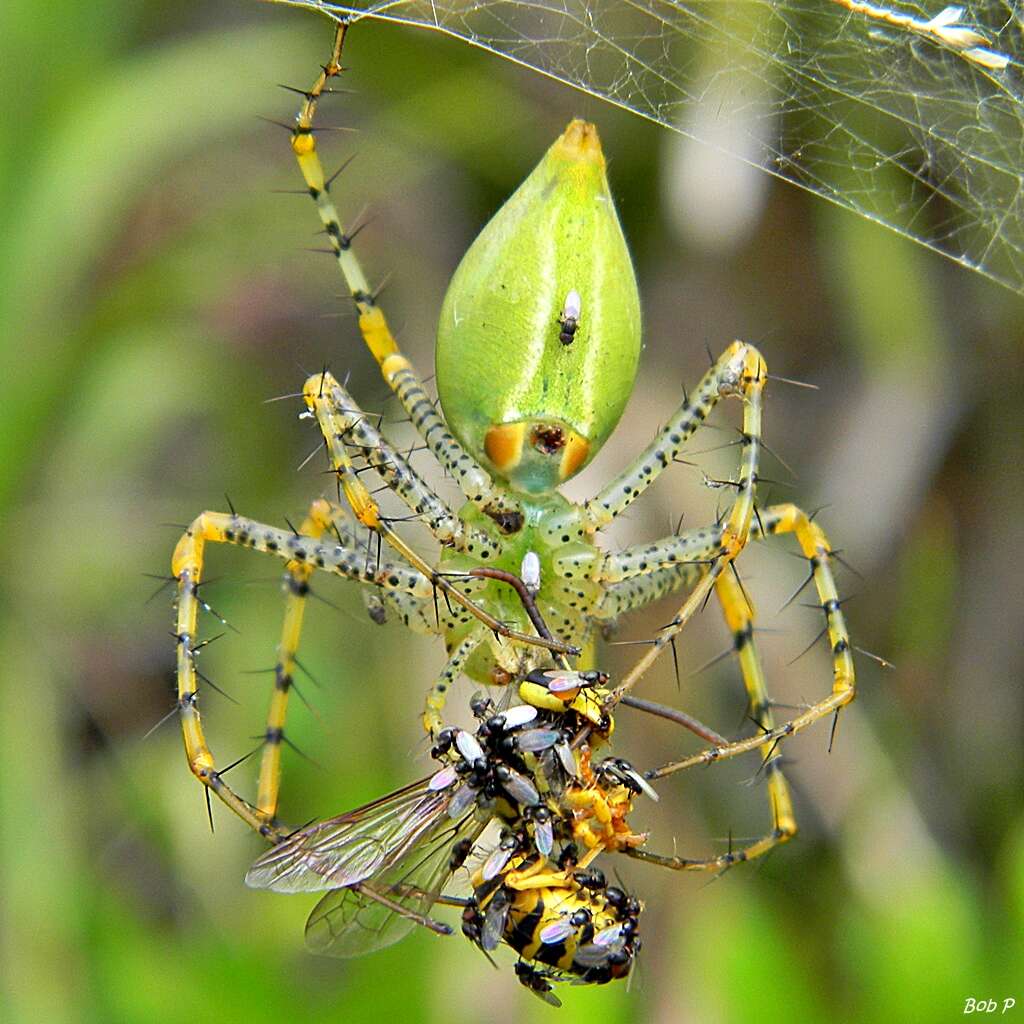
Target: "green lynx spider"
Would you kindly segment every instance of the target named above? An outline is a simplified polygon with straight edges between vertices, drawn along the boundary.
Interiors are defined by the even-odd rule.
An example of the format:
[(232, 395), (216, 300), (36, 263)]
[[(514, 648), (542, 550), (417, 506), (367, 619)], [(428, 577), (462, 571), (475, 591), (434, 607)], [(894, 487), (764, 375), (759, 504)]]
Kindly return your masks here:
[[(755, 506), (766, 364), (756, 348), (739, 340), (730, 345), (638, 458), (587, 502), (572, 505), (556, 488), (586, 464), (613, 429), (632, 390), (640, 348), (640, 314), (636, 280), (608, 186), (603, 155), (594, 126), (575, 120), (475, 241), (453, 277), (441, 315), (436, 362), (443, 419), (393, 337), (341, 224), (316, 149), (313, 120), (318, 98), (341, 69), (342, 24), (331, 59), (305, 97), (292, 132), (292, 147), (358, 313), (361, 334), (423, 442), (467, 499), (457, 513), (448, 507), (384, 438), (341, 384), (325, 370), (304, 385), (306, 412), (319, 426), (338, 485), (338, 501), (316, 500), (298, 530), (283, 530), (231, 513), (204, 512), (193, 521), (174, 551), (172, 571), (177, 583), (177, 701), (191, 771), (244, 821), (272, 841), (283, 834), (276, 822), (282, 741), (309, 578), (317, 570), (366, 583), (371, 613), (395, 612), (411, 629), (444, 636), (450, 659), (429, 693), (422, 721), (429, 734), (439, 731), (446, 690), (461, 673), (486, 682), (507, 682), (583, 649), (595, 626), (685, 587), (692, 587), (683, 604), (612, 693), (608, 710), (630, 690), (714, 591), (730, 628), (759, 734), (737, 742), (719, 742), (698, 754), (658, 770), (654, 776), (760, 749), (766, 758), (773, 831), (750, 850), (755, 855), (796, 831), (777, 750), (778, 741), (844, 706), (855, 696), (852, 652), (831, 569), (832, 550), (821, 528), (795, 505)], [(285, 559), (288, 596), (254, 804), (242, 798), (225, 783), (204, 737), (197, 702), (197, 623), (205, 546), (209, 541), (247, 547)], [(811, 569), (834, 659), (832, 692), (781, 726), (774, 725), (753, 633), (753, 614), (730, 567), (749, 540), (793, 532)], [(732, 505), (717, 523), (618, 551), (604, 552), (593, 539), (670, 465), (721, 398), (742, 401), (741, 457)], [(356, 473), (350, 450), (359, 453), (442, 546), (440, 565), (429, 565), (396, 532)], [(519, 577), (554, 634), (538, 635), (508, 576)], [(367, 557), (367, 538), (377, 534), (378, 558)], [(647, 854), (672, 868), (697, 865)], [(506, 581), (477, 574), (503, 569)]]

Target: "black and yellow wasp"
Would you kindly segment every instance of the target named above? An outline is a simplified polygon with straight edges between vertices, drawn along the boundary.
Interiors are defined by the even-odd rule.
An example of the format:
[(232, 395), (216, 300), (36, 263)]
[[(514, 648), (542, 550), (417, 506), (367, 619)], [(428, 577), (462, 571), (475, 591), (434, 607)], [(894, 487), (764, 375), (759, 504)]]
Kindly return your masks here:
[[(285, 893), (324, 892), (306, 923), (306, 943), (315, 952), (342, 957), (360, 956), (396, 942), (418, 925), (444, 935), (453, 929), (430, 916), (435, 903), (463, 906), (463, 931), (488, 953), (504, 943), (520, 955), (519, 980), (551, 1002), (549, 980), (604, 982), (627, 974), (638, 947), (636, 931), (640, 902), (605, 884), (601, 873), (588, 865), (605, 847), (604, 843), (577, 844), (579, 822), (589, 822), (590, 812), (578, 795), (592, 790), (593, 800), (607, 802), (609, 791), (621, 789), (625, 762), (614, 761), (615, 771), (590, 769), (591, 748), (584, 742), (573, 748), (569, 741), (585, 718), (573, 711), (552, 712), (526, 703), (499, 710), (488, 698), (476, 697), (471, 705), (479, 723), (477, 730), (445, 729), (431, 752), (442, 765), (435, 773), (355, 810), (293, 832), (261, 856), (246, 875), (247, 885)], [(470, 897), (446, 895), (444, 891), (455, 871), (470, 867)], [(497, 841), (486, 841), (487, 825), (500, 829)], [(556, 694), (565, 681), (552, 675)]]

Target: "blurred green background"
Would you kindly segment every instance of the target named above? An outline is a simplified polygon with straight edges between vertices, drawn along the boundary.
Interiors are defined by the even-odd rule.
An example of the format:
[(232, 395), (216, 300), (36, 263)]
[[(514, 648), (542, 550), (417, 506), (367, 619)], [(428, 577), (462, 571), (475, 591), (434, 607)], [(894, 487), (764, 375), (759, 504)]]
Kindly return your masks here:
[[(247, 891), (241, 879), (260, 842), (218, 806), (211, 835), (201, 790), (187, 771), (175, 722), (143, 736), (173, 705), (170, 595), (142, 574), (165, 573), (178, 527), (228, 494), (242, 512), (280, 525), (326, 487), (319, 462), (295, 472), (317, 440), (294, 402), (264, 404), (328, 362), (368, 409), (399, 417), (359, 340), (331, 260), (302, 251), (319, 243), (311, 203), (273, 191), (300, 187), (284, 133), (256, 116), (288, 120), (294, 104), (274, 83), (309, 84), (331, 41), (326, 21), (257, 4), (134, 2), (46, 5), (19, 0), (0, 11), (4, 131), (0, 139), (0, 335), (3, 347), (0, 490), (7, 544), (2, 593), (4, 721), (0, 790), (0, 951), (3, 1021), (547, 1020), (553, 1013), (466, 942), (419, 933), (379, 955), (341, 963), (305, 954), (301, 930), (312, 900)], [(819, 384), (818, 392), (772, 385), (766, 417), (767, 441), (800, 476), (772, 464), (772, 498), (828, 505), (820, 520), (858, 573), (841, 579), (855, 640), (898, 666), (886, 673), (862, 658), (860, 700), (842, 719), (831, 756), (824, 725), (787, 746), (802, 834), (766, 861), (710, 881), (626, 862), (619, 871), (647, 902), (643, 953), (632, 987), (562, 989), (561, 1021), (935, 1021), (961, 1017), (966, 998), (1024, 1001), (1024, 783), (1021, 632), (1024, 322), (1021, 299), (853, 216), (515, 66), (432, 34), (364, 24), (350, 38), (348, 95), (326, 102), (322, 121), (360, 130), (324, 136), (325, 160), (360, 154), (334, 192), (350, 220), (366, 205), (375, 217), (358, 242), (371, 277), (391, 275), (385, 299), (402, 343), (426, 375), (443, 287), (474, 234), (573, 114), (598, 120), (645, 301), (646, 343), (637, 390), (619, 432), (570, 493), (582, 498), (645, 443), (716, 353), (736, 336), (761, 344), (772, 371)], [(283, 815), (292, 822), (339, 812), (422, 774), (429, 762), (416, 729), (422, 691), (444, 659), (438, 643), (368, 622), (354, 588), (327, 580), (310, 609), (303, 658), (321, 685), (302, 688), (319, 715), (294, 702), (291, 734), (316, 765), (286, 751)], [(207, 597), (240, 631), (210, 648), (203, 668), (241, 704), (206, 694), (203, 719), (221, 764), (245, 754), (262, 727), (271, 664), (280, 620), (279, 566), (254, 555), (213, 551)], [(754, 759), (668, 780), (634, 818), (656, 849), (696, 856), (768, 826)], [(743, 556), (744, 577), (769, 629), (762, 642), (774, 695), (793, 704), (825, 693), (831, 676), (823, 647), (790, 664), (819, 629), (816, 613), (796, 606), (776, 614), (804, 571), (785, 539)], [(691, 674), (728, 642), (711, 611), (683, 635), (681, 693), (665, 658), (641, 692), (683, 707), (728, 732), (742, 728), (743, 692), (731, 663)], [(711, 518), (716, 504), (696, 468), (678, 465), (610, 532), (610, 543), (627, 543)], [(644, 768), (695, 746), (670, 725), (622, 714), (617, 751)], [(669, 604), (621, 624), (620, 639), (644, 638), (671, 613)], [(620, 672), (637, 652), (621, 646), (602, 651), (601, 664)], [(734, 449), (699, 457), (710, 474), (728, 474)], [(234, 784), (251, 794), (251, 762), (233, 772)], [(708, 430), (694, 448), (716, 447), (730, 435)]]

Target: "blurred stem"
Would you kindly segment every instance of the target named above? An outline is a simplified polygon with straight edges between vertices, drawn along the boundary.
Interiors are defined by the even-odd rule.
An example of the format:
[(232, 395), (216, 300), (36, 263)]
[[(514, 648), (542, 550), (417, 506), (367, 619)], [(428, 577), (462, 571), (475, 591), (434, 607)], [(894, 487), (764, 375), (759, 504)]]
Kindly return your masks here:
[(33, 632), (13, 622), (0, 639), (5, 655), (5, 673), (25, 699), (18, 701), (16, 726), (5, 731), (4, 771), (0, 772), (0, 811), (5, 825), (0, 831), (0, 872), (4, 880), (4, 898), (0, 903), (0, 936), (7, 1002), (6, 1020), (57, 1024), (75, 1019), (85, 982), (79, 913), (82, 904), (75, 889), (86, 876), (80, 844), (84, 814), (67, 799), (68, 785), (61, 729), (60, 687), (52, 685), (61, 659), (54, 645), (45, 652), (27, 648), (23, 639)]
[(64, 112), (46, 136), (32, 140), (30, 177), (10, 217), (5, 242), (9, 260), (0, 266), (0, 330), (9, 341), (0, 402), (8, 454), (0, 478), (0, 508), (5, 510), (49, 432), (43, 426), (68, 394), (85, 337), (80, 319), (89, 274), (138, 192), (158, 176), (162, 165), (250, 122), (254, 88), (247, 55), (274, 52), (274, 62), (303, 61), (302, 37), (289, 30), (259, 28), (192, 38), (122, 62), (64, 94)]

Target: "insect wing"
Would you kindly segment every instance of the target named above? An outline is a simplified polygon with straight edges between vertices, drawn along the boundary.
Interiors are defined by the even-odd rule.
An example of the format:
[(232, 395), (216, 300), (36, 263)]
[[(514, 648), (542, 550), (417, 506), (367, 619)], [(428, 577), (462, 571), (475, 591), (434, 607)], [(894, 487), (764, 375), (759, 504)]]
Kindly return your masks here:
[(502, 843), (489, 855), (482, 868), (482, 879), (488, 881), (500, 874), (507, 864), (515, 851), (515, 846)]
[(459, 730), (456, 735), (455, 744), (460, 753), (467, 763), (474, 764), (478, 761), (484, 758), (484, 753), (479, 743), (474, 735), (464, 730)]
[(446, 813), (452, 797), (452, 789), (436, 791), (429, 788), (430, 779), (424, 779), (367, 805), (337, 817), (300, 830), (265, 853), (250, 868), (245, 879), (247, 886), (286, 893), (309, 892), (340, 888), (364, 881), (399, 861), (440, 828), (450, 831), (452, 826)]
[(556, 744), (555, 749), (563, 769), (569, 777), (578, 777), (578, 769), (575, 757), (569, 744), (563, 741)]
[(561, 1000), (555, 995), (550, 986), (544, 989), (534, 988), (529, 989), (542, 1000), (549, 1005), (556, 1008), (560, 1008), (562, 1004)]
[(583, 946), (577, 951), (574, 959), (578, 964), (589, 967), (604, 965), (613, 953), (620, 952), (625, 946), (625, 939), (622, 933), (621, 926), (613, 926), (596, 934), (591, 943)]
[(434, 774), (430, 779), (428, 783), (428, 788), (432, 791), (438, 791), (446, 789), (454, 783), (459, 778), (453, 765), (447, 765)]
[(554, 842), (554, 836), (552, 824), (550, 820), (540, 820), (535, 823), (534, 830), (534, 838), (535, 844), (539, 853), (546, 858), (550, 856), (553, 850)]
[(403, 938), (416, 926), (415, 914), (424, 912), (418, 904), (409, 907), (411, 914), (403, 915), (366, 894), (373, 888), (363, 883), (359, 889), (339, 889), (326, 893), (313, 910), (306, 924), (305, 936), (307, 948), (316, 954), (345, 958), (357, 957), (389, 946)]
[(448, 816), (453, 819), (461, 818), (474, 802), (478, 791), (472, 786), (465, 784), (453, 792), (452, 797), (447, 808)]
[(550, 748), (560, 741), (562, 735), (560, 731), (545, 729), (531, 729), (519, 733), (516, 741), (518, 750), (522, 752), (539, 752)]
[(550, 984), (546, 979), (545, 975), (521, 962), (516, 965), (516, 974), (521, 984), (543, 1001), (556, 1008), (560, 1007), (562, 1003), (554, 993)]
[(484, 826), (468, 816), (461, 824), (450, 823), (424, 846), (416, 849), (375, 877), (354, 887), (334, 890), (325, 894), (310, 914), (305, 929), (306, 946), (317, 954), (344, 958), (357, 957), (389, 946), (403, 938), (426, 918), (450, 875), (452, 847), (464, 836), (474, 843)]
[(536, 788), (528, 778), (513, 769), (507, 769), (507, 775), (502, 781), (502, 786), (512, 799), (525, 806), (531, 806), (539, 803), (539, 794)]
[(509, 730), (518, 729), (537, 718), (537, 708), (531, 705), (522, 704), (511, 707), (501, 713), (504, 729)]
[(505, 888), (501, 887), (494, 894), (485, 912), (480, 944), (485, 951), (490, 952), (496, 949), (500, 944), (504, 935), (509, 913), (511, 908), (511, 897)]
[(560, 943), (571, 936), (574, 933), (575, 929), (568, 917), (563, 918), (547, 925), (540, 931), (539, 940), (542, 944), (548, 945)]

